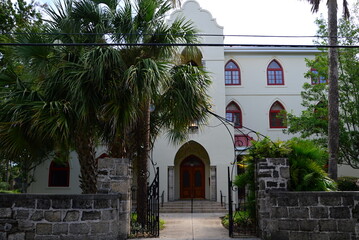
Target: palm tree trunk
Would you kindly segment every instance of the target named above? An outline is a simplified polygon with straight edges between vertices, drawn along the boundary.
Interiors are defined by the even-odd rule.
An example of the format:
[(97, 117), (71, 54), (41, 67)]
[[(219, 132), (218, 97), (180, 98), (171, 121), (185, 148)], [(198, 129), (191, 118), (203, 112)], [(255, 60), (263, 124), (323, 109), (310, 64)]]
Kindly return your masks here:
[[(113, 142), (110, 143), (109, 148), (110, 156), (114, 158), (124, 158), (128, 157), (126, 153), (127, 153), (126, 148), (125, 141), (123, 137), (123, 136), (118, 135), (114, 138)], [(123, 134), (124, 136), (124, 133)]]
[[(331, 178), (335, 180), (337, 179), (337, 163), (339, 148), (339, 104), (338, 81), (338, 52), (337, 48), (331, 47), (328, 52), (329, 56), (329, 69), (328, 73), (329, 79), (328, 104), (329, 119), (328, 126), (328, 148), (329, 152), (328, 173)], [(328, 21), (329, 43), (330, 46), (337, 46), (337, 0), (328, 0)]]
[(83, 194), (95, 194), (97, 191), (97, 162), (95, 158), (95, 154), (94, 143), (90, 133), (82, 132), (78, 131), (76, 135), (75, 144), (76, 150), (80, 164), (81, 168), (80, 185)]
[(147, 180), (148, 168), (148, 158), (150, 142), (150, 118), (149, 101), (147, 101), (142, 108), (143, 115), (141, 120), (137, 124), (136, 133), (136, 137), (138, 141), (137, 148), (137, 154), (136, 158), (137, 162), (137, 182), (138, 186), (137, 191), (137, 207), (138, 221), (143, 227), (146, 225), (147, 207), (147, 191), (148, 187), (147, 183), (148, 179)]

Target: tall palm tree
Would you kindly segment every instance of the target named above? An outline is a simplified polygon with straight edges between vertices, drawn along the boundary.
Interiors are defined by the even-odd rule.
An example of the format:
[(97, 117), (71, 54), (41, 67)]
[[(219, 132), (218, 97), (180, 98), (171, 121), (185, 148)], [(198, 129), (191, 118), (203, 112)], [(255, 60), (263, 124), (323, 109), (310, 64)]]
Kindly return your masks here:
[[(5, 71), (0, 74), (0, 82), (2, 83), (6, 82), (6, 87), (1, 83), (0, 90), (0, 139), (1, 143), (0, 155), (4, 158), (0, 159), (10, 161), (20, 169), (21, 192), (26, 193), (29, 185), (32, 181), (31, 173), (36, 166), (44, 161), (45, 157), (49, 155), (53, 142), (46, 139), (40, 134), (33, 134), (31, 129), (32, 107), (34, 102), (41, 101), (41, 95), (35, 90), (30, 89), (28, 84), (22, 81), (21, 76), (13, 72), (11, 76), (7, 75)], [(9, 68), (5, 70), (10, 70)]]
[[(38, 47), (34, 48), (22, 47), (17, 48), (17, 55), (24, 62), (33, 79), (34, 88), (39, 88), (43, 96), (41, 103), (34, 106), (32, 110), (36, 111), (33, 115), (31, 123), (33, 132), (46, 132), (46, 137), (57, 142), (58, 151), (67, 152), (72, 149), (76, 150), (81, 167), (81, 188), (84, 193), (96, 193), (96, 179), (97, 171), (95, 153), (96, 139), (98, 135), (97, 127), (99, 120), (98, 109), (101, 109), (106, 94), (112, 89), (110, 85), (112, 84), (109, 72), (115, 72), (119, 65), (118, 51), (110, 47), (68, 46), (54, 47)], [(56, 9), (49, 9), (48, 13), (51, 18), (45, 29), (45, 35), (29, 34), (20, 36), (18, 42), (25, 42), (46, 43), (50, 42), (63, 43), (104, 43), (108, 24), (106, 12), (102, 10), (99, 6), (91, 1), (84, 0), (77, 2), (68, 1), (61, 3), (57, 3)]]
[[(156, 43), (156, 45), (124, 46), (120, 48), (127, 66), (124, 76), (125, 85), (130, 87), (134, 101), (134, 105), (138, 111), (129, 131), (133, 133), (133, 139), (126, 142), (135, 143), (134, 147), (129, 146), (129, 153), (132, 157), (137, 168), (137, 179), (138, 189), (137, 194), (138, 214), (139, 221), (144, 225), (146, 220), (147, 178), (149, 154), (151, 143), (159, 131), (164, 128), (170, 129), (171, 136), (174, 140), (183, 135), (190, 123), (194, 121), (203, 121), (206, 111), (203, 110), (208, 107), (208, 97), (205, 91), (209, 84), (208, 78), (204, 72), (192, 66), (177, 67), (179, 52), (179, 48), (170, 45), (174, 43), (197, 43), (198, 39), (195, 34), (195, 30), (191, 23), (182, 19), (178, 19), (169, 27), (165, 21), (166, 14), (171, 8), (171, 2), (163, 0), (141, 0), (131, 1), (127, 0), (115, 13), (114, 20), (114, 27), (117, 34), (112, 37), (114, 41), (122, 43), (131, 43), (139, 44)], [(150, 113), (150, 104), (155, 105), (155, 111)], [(154, 135), (150, 136), (151, 131)]]
[[(150, 131), (156, 134), (163, 128), (168, 128), (172, 140), (183, 138), (189, 124), (195, 121), (204, 121), (209, 100), (206, 90), (211, 81), (202, 69), (187, 65), (176, 66), (179, 61), (179, 49), (169, 44), (174, 43), (198, 43), (198, 38), (191, 23), (179, 18), (169, 27), (165, 22), (165, 16), (172, 6), (170, 1), (158, 0), (148, 0), (124, 1), (120, 6), (116, 0), (99, 1), (83, 0), (74, 1), (58, 2), (55, 8), (48, 11), (51, 18), (45, 32), (50, 34), (41, 35), (29, 34), (20, 36), (19, 42), (92, 43), (103, 43), (102, 47), (86, 46), (56, 46), (31, 48), (19, 47), (17, 53), (34, 79), (34, 88), (39, 88), (44, 97), (32, 107), (31, 129), (33, 133), (44, 132), (46, 137), (57, 143), (57, 152), (76, 149), (81, 167), (81, 187), (84, 193), (94, 193), (96, 189), (96, 177), (95, 144), (103, 138), (107, 141), (113, 157), (131, 157), (139, 170), (137, 182), (141, 184), (138, 191), (139, 219), (145, 225), (147, 186), (148, 158), (151, 142)], [(124, 44), (114, 48), (105, 44), (110, 36), (114, 42)], [(150, 103), (157, 107), (152, 114), (149, 110)], [(140, 45), (147, 43), (156, 43), (156, 45)]]
[[(337, 22), (337, 0), (327, 0), (328, 14), (328, 22), (329, 44), (330, 47), (328, 53), (329, 59), (328, 76), (329, 80), (328, 101), (328, 113), (329, 117), (328, 130), (328, 145), (329, 155), (328, 170), (329, 176), (333, 179), (337, 180), (337, 162), (339, 154), (339, 102), (338, 79), (338, 59), (337, 38), (338, 31)], [(312, 6), (312, 12), (318, 12), (321, 0), (307, 0)], [(349, 17), (349, 13), (348, 4), (347, 0), (343, 0), (343, 11), (345, 18)]]

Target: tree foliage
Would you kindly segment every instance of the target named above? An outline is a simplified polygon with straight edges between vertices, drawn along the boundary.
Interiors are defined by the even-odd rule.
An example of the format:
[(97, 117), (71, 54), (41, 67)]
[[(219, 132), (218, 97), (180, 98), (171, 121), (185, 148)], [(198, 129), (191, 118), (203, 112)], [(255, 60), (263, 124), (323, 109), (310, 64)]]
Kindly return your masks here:
[[(171, 1), (159, 0), (127, 0), (120, 3), (115, 0), (103, 1), (81, 0), (79, 1), (58, 1), (53, 8), (47, 9), (48, 18), (45, 24), (36, 29), (26, 29), (23, 34), (16, 36), (16, 43), (66, 43), (71, 44), (84, 43), (89, 45), (73, 46), (38, 46), (34, 47), (22, 46), (16, 48), (11, 59), (22, 64), (18, 66), (24, 74), (18, 74), (9, 67), (5, 67), (6, 73), (1, 76), (3, 106), (12, 106), (2, 108), (3, 124), (0, 128), (4, 131), (12, 130), (17, 124), (33, 138), (40, 141), (46, 140), (56, 157), (66, 161), (70, 150), (76, 150), (81, 167), (81, 187), (84, 193), (96, 193), (96, 168), (95, 149), (98, 144), (105, 143), (109, 146), (109, 154), (113, 157), (130, 157), (139, 170), (137, 181), (142, 194), (137, 200), (140, 206), (139, 221), (145, 222), (146, 203), (149, 151), (156, 136), (162, 131), (168, 131), (171, 141), (183, 140), (188, 133), (187, 128), (192, 122), (201, 122), (206, 120), (207, 110), (210, 106), (207, 89), (211, 82), (206, 72), (201, 68), (182, 60), (180, 49), (170, 43), (198, 43), (199, 39), (192, 23), (182, 18), (178, 18), (169, 26), (164, 19), (171, 8)], [(194, 47), (188, 47), (185, 55), (194, 57), (200, 52)], [(137, 46), (123, 45), (112, 47), (109, 42), (138, 44)], [(158, 45), (146, 46), (142, 43), (157, 43)], [(93, 43), (102, 43), (101, 47), (91, 45)], [(155, 105), (154, 111), (150, 112), (150, 105)], [(19, 102), (22, 90), (26, 93)], [(15, 91), (19, 84), (23, 88)], [(12, 94), (18, 93), (17, 98)], [(1, 139), (6, 136), (0, 134)]]
[[(359, 49), (355, 48), (346, 48), (339, 51), (339, 98), (340, 116), (339, 121), (340, 134), (339, 138), (340, 142), (339, 149), (340, 149), (339, 162), (350, 165), (355, 168), (359, 168), (359, 150), (357, 147), (359, 143), (359, 83), (358, 79), (359, 73)], [(302, 98), (302, 104), (305, 109), (299, 117), (292, 114), (288, 114), (288, 133), (300, 133), (303, 138), (313, 138), (325, 148), (328, 136), (328, 87), (325, 83), (313, 85), (307, 83), (303, 85)], [(358, 16), (355, 20), (354, 16), (349, 20), (341, 20), (339, 27), (340, 44), (345, 45), (357, 45), (359, 35)], [(327, 70), (327, 64), (328, 60), (325, 50), (313, 60), (307, 60), (307, 65), (311, 68), (318, 70), (318, 75), (309, 72), (305, 75), (309, 78), (316, 79), (320, 77), (328, 79)], [(319, 28), (319, 35), (326, 35), (326, 21), (321, 19), (317, 21)]]
[[(33, 168), (42, 161), (46, 154), (48, 141), (43, 141), (36, 137), (30, 137), (30, 133), (29, 122), (20, 121), (19, 119), (15, 120), (21, 113), (22, 109), (29, 109), (28, 100), (35, 101), (38, 96), (34, 90), (29, 87), (30, 78), (28, 73), (24, 67), (24, 63), (15, 57), (15, 49), (10, 47), (0, 46), (0, 135), (2, 144), (0, 148), (0, 167), (3, 171), (1, 175), (0, 182), (7, 182), (10, 189), (19, 188), (22, 192), (26, 192), (28, 186), (33, 180), (31, 173)], [(34, 2), (28, 2), (21, 0), (15, 2), (8, 0), (0, 0), (0, 42), (13, 42), (16, 37), (27, 29), (38, 29), (42, 23), (40, 11), (42, 6)], [(20, 102), (26, 103), (20, 108), (14, 105)], [(17, 184), (15, 186), (15, 179)]]
[(255, 191), (256, 187), (255, 182), (255, 164), (260, 160), (264, 158), (289, 158), (290, 173), (289, 190), (294, 191), (331, 191), (336, 189), (336, 185), (334, 181), (328, 177), (328, 175), (325, 171), (325, 166), (327, 162), (328, 154), (324, 149), (320, 147), (313, 141), (294, 138), (285, 142), (281, 141), (272, 142), (268, 137), (260, 141), (253, 142), (248, 154), (244, 156), (242, 161), (238, 164), (245, 168), (244, 173), (237, 175), (233, 184), (239, 187), (248, 189), (247, 200), (250, 216), (255, 219)]

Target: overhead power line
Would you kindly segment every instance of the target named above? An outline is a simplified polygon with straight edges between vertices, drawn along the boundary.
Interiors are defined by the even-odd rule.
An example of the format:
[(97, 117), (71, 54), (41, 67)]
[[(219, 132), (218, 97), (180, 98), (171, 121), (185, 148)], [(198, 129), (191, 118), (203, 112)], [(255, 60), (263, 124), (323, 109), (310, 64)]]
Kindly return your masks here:
[(285, 48), (283, 47), (294, 48), (318, 48), (316, 49), (323, 48), (359, 48), (359, 45), (354, 45), (350, 46), (346, 45), (302, 45), (280, 44), (236, 44), (214, 43), (190, 43), (192, 44), (186, 43), (149, 43), (0, 43), (0, 46), (30, 46), (34, 47), (49, 46), (129, 46), (127, 47), (136, 46), (156, 46), (160, 47), (173, 46), (171, 47), (181, 46), (210, 47), (280, 47)]
[[(146, 34), (146, 33), (105, 33), (106, 32), (98, 33), (52, 33), (46, 32), (48, 33), (42, 32), (43, 33), (35, 32), (6, 32), (0, 34), (9, 35), (57, 35), (61, 36), (62, 35), (84, 35), (82, 36), (91, 35), (112, 35), (117, 36), (115, 35), (134, 36), (140, 35), (143, 36), (161, 36), (165, 35), (174, 36), (180, 36), (184, 35), (188, 36), (211, 37), (237, 37), (260, 38), (327, 38), (331, 37), (327, 35), (320, 36), (320, 35), (268, 35), (252, 34), (248, 35), (244, 34), (214, 34), (208, 33), (188, 34), (184, 34), (180, 33), (176, 34), (167, 34), (155, 33), (157, 34), (150, 33)], [(346, 39), (357, 38), (355, 37), (351, 37), (335, 36), (338, 38), (348, 38)]]

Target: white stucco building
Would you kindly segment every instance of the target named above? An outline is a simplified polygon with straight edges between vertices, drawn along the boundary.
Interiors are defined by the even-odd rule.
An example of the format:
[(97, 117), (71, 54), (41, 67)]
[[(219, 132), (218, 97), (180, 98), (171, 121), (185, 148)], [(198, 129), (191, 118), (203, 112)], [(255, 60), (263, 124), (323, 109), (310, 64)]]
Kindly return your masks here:
[[(232, 136), (236, 140), (236, 144), (243, 148), (248, 144), (242, 140), (250, 132), (248, 128), (267, 136), (274, 140), (279, 139), (284, 140), (294, 137), (283, 133), (283, 122), (275, 117), (281, 109), (298, 115), (302, 110), (300, 93), (305, 82), (311, 82), (303, 76), (308, 70), (304, 59), (313, 59), (318, 50), (312, 48), (244, 47), (201, 46), (202, 59), (196, 64), (204, 66), (211, 76), (213, 82), (209, 92), (212, 99), (212, 112), (235, 123), (235, 127), (223, 124), (221, 120), (213, 116), (209, 118), (208, 125), (198, 126), (198, 130), (190, 133), (188, 142), (175, 146), (168, 142), (165, 136), (158, 137), (153, 150), (153, 160), (159, 168), (160, 174), (160, 192), (164, 191), (165, 201), (170, 201), (194, 197), (220, 201), (220, 191), (227, 192), (227, 171), (236, 157), (233, 145)], [(195, 0), (187, 0), (180, 9), (173, 12), (170, 17), (169, 24), (177, 17), (183, 16), (192, 20), (194, 24), (201, 33), (210, 34), (202, 37), (204, 44), (223, 44), (223, 27), (218, 25), (211, 13), (201, 8)], [(49, 178), (53, 177), (52, 170), (57, 168), (49, 160), (37, 167), (35, 174), (35, 182), (30, 186), (29, 192), (72, 193), (79, 193), (79, 165), (74, 153), (69, 163), (69, 179), (58, 186), (51, 186)], [(98, 150), (99, 155), (105, 151)], [(345, 174), (339, 171), (339, 175)]]

